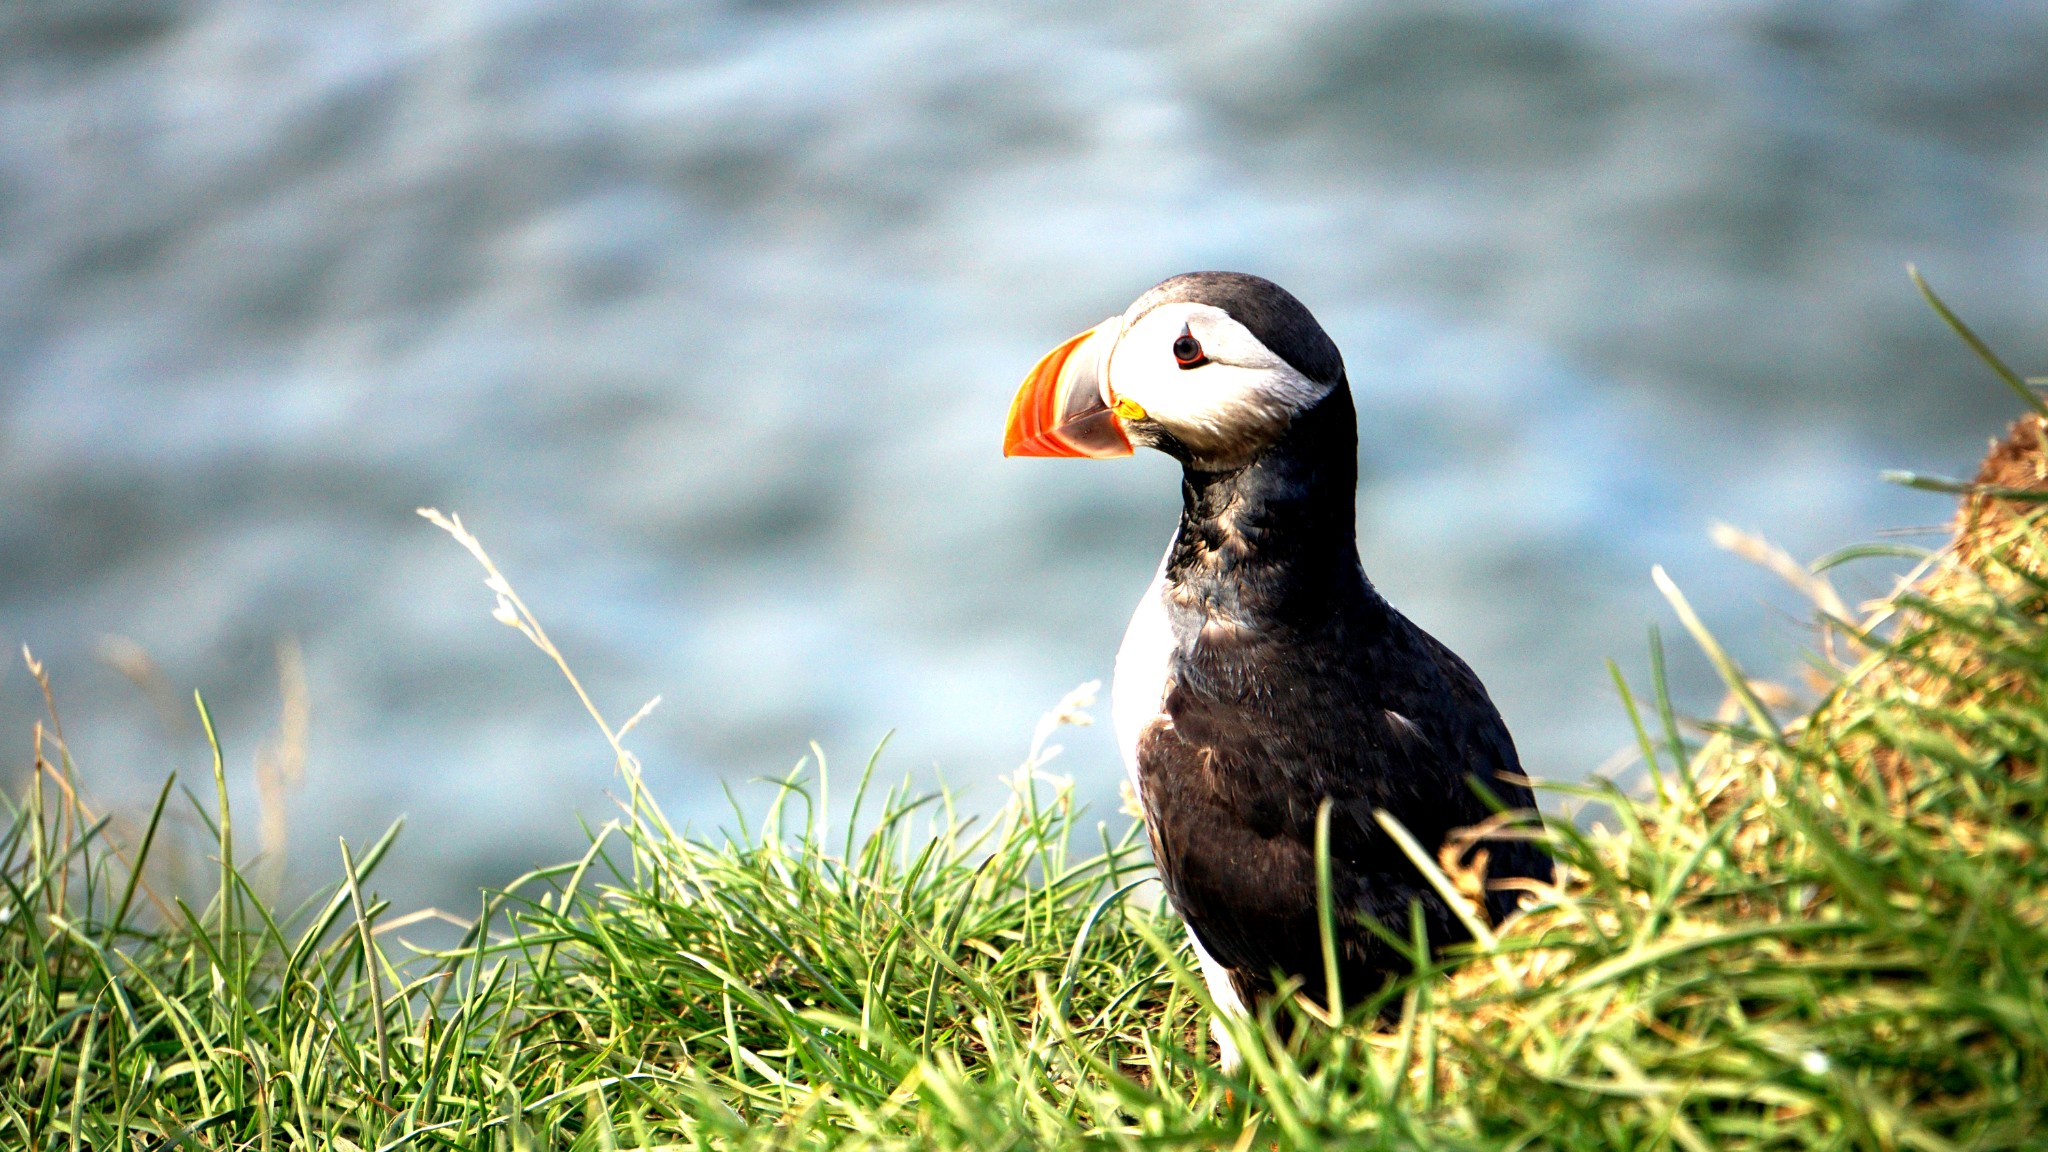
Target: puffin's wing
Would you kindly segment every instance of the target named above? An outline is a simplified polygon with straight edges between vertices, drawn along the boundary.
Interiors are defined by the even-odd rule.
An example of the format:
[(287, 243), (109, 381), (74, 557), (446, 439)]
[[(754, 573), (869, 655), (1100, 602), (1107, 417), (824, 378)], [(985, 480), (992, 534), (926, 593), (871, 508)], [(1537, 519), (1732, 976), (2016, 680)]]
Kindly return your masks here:
[(1388, 611), (1388, 625), (1332, 688), (1347, 698), (1330, 709), (1345, 716), (1346, 741), (1319, 747), (1301, 767), (1305, 779), (1288, 803), (1297, 835), (1306, 841), (1313, 833), (1313, 797), (1327, 798), (1334, 804), (1336, 847), (1354, 852), (1358, 866), (1406, 873), (1407, 865), (1381, 831), (1373, 813), (1384, 808), (1425, 844), (1435, 845), (1449, 830), (1483, 821), (1491, 812), (1467, 782), (1474, 778), (1510, 807), (1530, 804), (1528, 789), (1516, 782), (1520, 769), (1513, 741), (1477, 675), (1450, 650), (1397, 612)]
[[(1505, 723), (1476, 673), (1452, 650), (1418, 627), (1414, 632), (1440, 682), (1449, 706), (1441, 711), (1442, 731), (1436, 739), (1442, 743), (1443, 810), (1449, 818), (1441, 831), (1480, 822), (1491, 815), (1491, 809), (1472, 792), (1469, 781), (1475, 781), (1507, 808), (1536, 809), (1534, 794), (1524, 781), (1518, 754)], [(1550, 855), (1534, 843), (1505, 839), (1489, 845), (1491, 877), (1527, 877), (1547, 881), (1553, 876)], [(1490, 899), (1494, 919), (1502, 919), (1518, 900), (1514, 891), (1497, 890)]]
[(1505, 723), (1478, 676), (1462, 658), (1419, 626), (1415, 634), (1441, 675), (1452, 705), (1444, 714), (1456, 718), (1451, 737), (1464, 754), (1463, 775), (1472, 775), (1509, 806), (1531, 804), (1532, 798), (1527, 787), (1511, 777), (1520, 777), (1521, 769), (1518, 754)]

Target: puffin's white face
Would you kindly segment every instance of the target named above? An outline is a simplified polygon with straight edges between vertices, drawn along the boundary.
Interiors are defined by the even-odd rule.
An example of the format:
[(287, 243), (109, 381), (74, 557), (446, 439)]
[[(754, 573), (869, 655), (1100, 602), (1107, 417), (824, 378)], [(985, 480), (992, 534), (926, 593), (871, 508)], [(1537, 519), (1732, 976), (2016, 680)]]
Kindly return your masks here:
[(1185, 446), (1198, 462), (1221, 468), (1236, 465), (1274, 440), (1294, 416), (1328, 395), (1331, 386), (1313, 382), (1272, 351), (1226, 311), (1208, 304), (1177, 302), (1159, 305), (1137, 316), (1125, 315), (1123, 330), (1110, 353), (1106, 377), (1111, 400), (1135, 404), (1144, 414), (1126, 423), (1137, 439), (1144, 440), (1152, 423)]
[(1183, 299), (1151, 305), (1148, 294), (1129, 310), (1061, 344), (1034, 366), (1013, 402), (1005, 438), (1005, 455), (1114, 457), (1130, 454), (1134, 443), (1171, 450), (1176, 443), (1193, 466), (1210, 470), (1241, 466), (1274, 441), (1294, 417), (1326, 397), (1335, 385), (1315, 382), (1269, 348), (1224, 308)]

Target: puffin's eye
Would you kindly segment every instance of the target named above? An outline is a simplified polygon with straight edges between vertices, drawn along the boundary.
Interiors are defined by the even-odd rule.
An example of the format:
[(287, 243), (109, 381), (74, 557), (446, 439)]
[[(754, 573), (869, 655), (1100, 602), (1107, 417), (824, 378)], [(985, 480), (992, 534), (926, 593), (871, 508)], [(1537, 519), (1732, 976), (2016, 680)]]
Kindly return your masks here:
[(1206, 362), (1206, 356), (1200, 342), (1185, 330), (1172, 344), (1172, 351), (1176, 361), (1181, 368), (1186, 369), (1196, 367)]

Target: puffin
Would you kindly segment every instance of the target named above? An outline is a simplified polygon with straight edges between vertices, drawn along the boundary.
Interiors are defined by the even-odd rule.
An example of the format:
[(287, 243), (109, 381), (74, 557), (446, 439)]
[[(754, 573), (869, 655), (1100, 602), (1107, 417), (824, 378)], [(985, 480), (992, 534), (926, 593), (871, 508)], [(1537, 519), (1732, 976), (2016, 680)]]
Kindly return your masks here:
[[(1013, 400), (1005, 431), (1005, 456), (1116, 458), (1150, 447), (1182, 464), (1180, 519), (1154, 577), (1140, 600), (1115, 659), (1111, 709), (1118, 746), (1141, 809), (1159, 879), (1186, 927), (1205, 982), (1220, 1013), (1247, 1013), (1286, 987), (1328, 1003), (1316, 874), (1318, 813), (1326, 806), (1339, 992), (1355, 1004), (1409, 970), (1409, 961), (1366, 925), (1368, 919), (1407, 941), (1416, 909), (1433, 950), (1470, 939), (1462, 922), (1373, 815), (1391, 813), (1435, 857), (1448, 836), (1505, 810), (1536, 808), (1508, 729), (1479, 678), (1461, 658), (1387, 602), (1364, 574), (1356, 534), (1358, 443), (1355, 409), (1340, 351), (1303, 303), (1272, 281), (1239, 272), (1196, 272), (1165, 279), (1117, 315), (1061, 343), (1034, 365)], [(1528, 881), (1551, 881), (1550, 855), (1528, 839), (1499, 838), (1487, 848), (1485, 914), (1497, 923), (1515, 910)], [(1220, 1020), (1211, 1023), (1223, 1067), (1234, 1070), (1240, 1058)]]

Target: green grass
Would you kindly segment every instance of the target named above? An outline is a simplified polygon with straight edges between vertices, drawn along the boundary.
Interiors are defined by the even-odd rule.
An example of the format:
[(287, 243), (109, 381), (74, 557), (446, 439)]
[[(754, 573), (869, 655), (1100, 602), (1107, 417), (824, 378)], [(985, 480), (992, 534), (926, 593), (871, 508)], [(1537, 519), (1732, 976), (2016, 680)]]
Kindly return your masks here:
[[(1640, 736), (1644, 786), (1559, 788), (1605, 807), (1607, 829), (1549, 825), (1562, 876), (1498, 935), (1396, 989), (1353, 989), (1343, 1022), (1297, 1001), (1291, 1042), (1257, 1021), (1233, 1023), (1246, 1065), (1227, 1077), (1210, 1060), (1201, 983), (1148, 874), (1139, 830), (1077, 812), (1067, 785), (1044, 771), (1055, 724), (1042, 729), (1005, 808), (977, 819), (956, 812), (947, 796), (862, 788), (866, 807), (829, 820), (811, 777), (793, 776), (754, 828), (719, 842), (679, 837), (646, 791), (625, 740), (570, 676), (618, 761), (627, 799), (582, 856), (485, 896), (456, 945), (409, 949), (368, 882), (393, 837), (344, 852), (349, 868), (303, 908), (277, 909), (241, 864), (220, 760), (203, 797), (165, 787), (152, 816), (118, 839), (85, 799), (52, 715), (0, 846), (0, 1148), (1118, 1147), (1564, 1149), (1986, 1149), (2042, 1147), (2048, 1131), (2048, 546), (2041, 536), (2040, 426), (2028, 417), (2016, 466), (1969, 484), (1963, 535), (1872, 618), (1827, 620), (1818, 703), (1796, 715), (1742, 675), (1668, 584), (1675, 610), (1731, 684), (1729, 719), (1683, 729), (1663, 690), (1661, 649), (1645, 696), (1620, 686)], [(180, 894), (148, 866), (168, 805), (183, 803), (207, 824), (219, 865)], [(458, 521), (438, 520), (484, 564), (500, 618), (561, 663), (547, 634)], [(1405, 1000), (1398, 1027), (1377, 1025), (1382, 996)], [(1417, 858), (1446, 889), (1471, 881)]]

